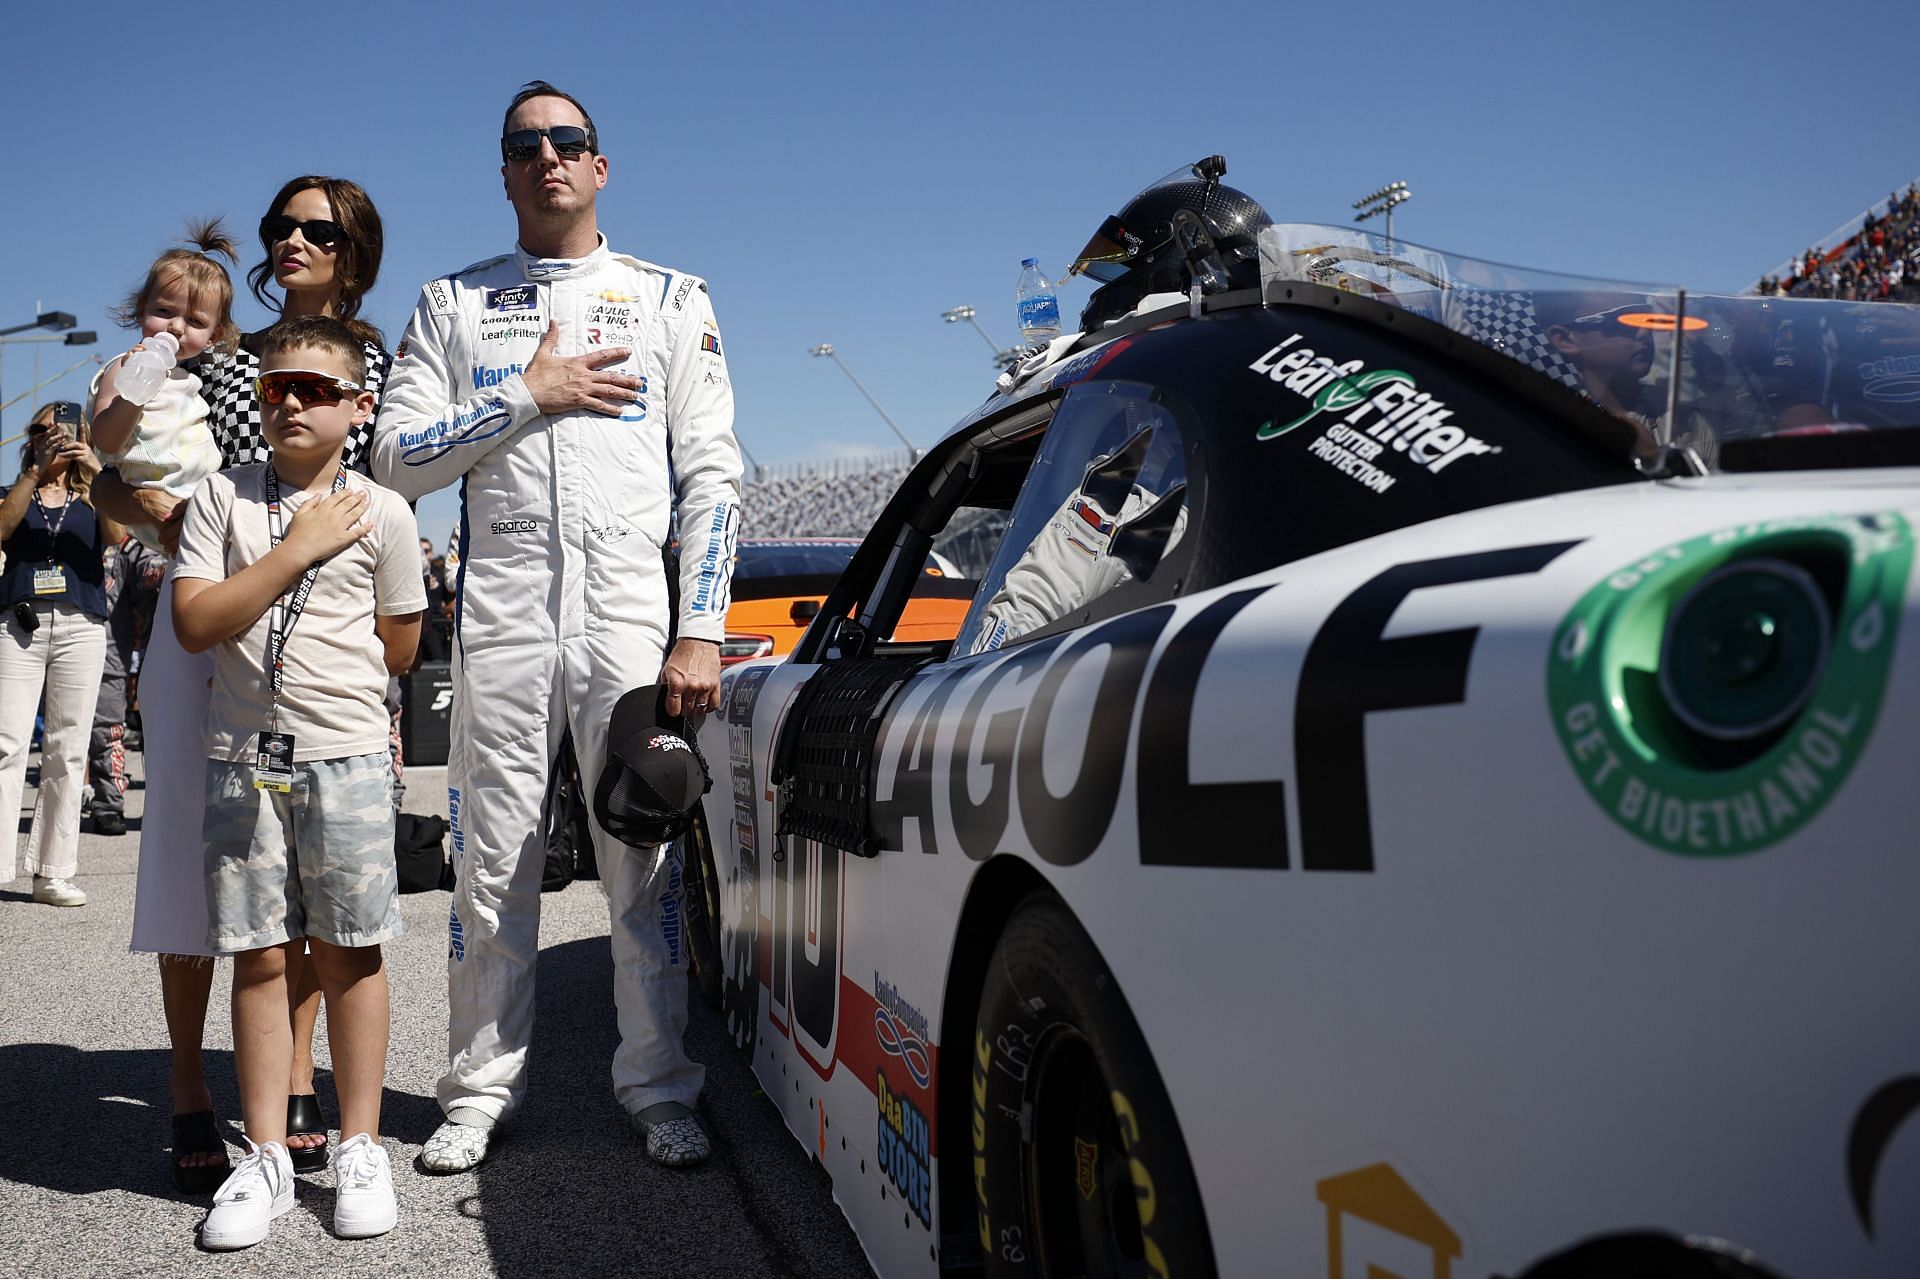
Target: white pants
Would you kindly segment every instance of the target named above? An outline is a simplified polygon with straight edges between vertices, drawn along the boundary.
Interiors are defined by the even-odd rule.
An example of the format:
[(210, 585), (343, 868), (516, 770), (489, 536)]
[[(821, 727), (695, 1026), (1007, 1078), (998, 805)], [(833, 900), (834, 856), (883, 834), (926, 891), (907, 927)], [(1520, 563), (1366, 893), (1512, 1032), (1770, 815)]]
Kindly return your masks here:
[[(550, 769), (570, 723), (585, 792), (591, 796), (605, 762), (607, 726), (613, 704), (628, 688), (656, 681), (662, 657), (658, 644), (640, 642), (630, 630), (607, 627), (567, 638), (539, 653), (532, 644), (457, 653), (448, 776), (458, 874), (449, 962), (450, 1068), (437, 1087), (442, 1108), (469, 1107), (500, 1120), (523, 1099), (533, 1024), (541, 882), (546, 858), (540, 820)], [(595, 817), (592, 827), (602, 885), (609, 899), (615, 1004), (620, 1041), (611, 1067), (615, 1098), (630, 1113), (667, 1100), (693, 1105), (705, 1071), (686, 1055), (687, 953), (680, 909), (678, 851), (632, 848), (605, 834)], [(499, 874), (513, 867), (500, 897), (499, 928), (485, 935), (471, 914), (470, 876)]]
[[(41, 770), (26, 859), (31, 873), (50, 878), (70, 878), (76, 873), (81, 805), (86, 793), (85, 766), (94, 710), (99, 695), (108, 639), (106, 621), (61, 602), (34, 603), (39, 625), (31, 634), (22, 630), (11, 608), (6, 610), (4, 636), (0, 636), (0, 820), (18, 820), (35, 716), (45, 694), (44, 727)], [(7, 833), (8, 880), (16, 874), (16, 839)]]

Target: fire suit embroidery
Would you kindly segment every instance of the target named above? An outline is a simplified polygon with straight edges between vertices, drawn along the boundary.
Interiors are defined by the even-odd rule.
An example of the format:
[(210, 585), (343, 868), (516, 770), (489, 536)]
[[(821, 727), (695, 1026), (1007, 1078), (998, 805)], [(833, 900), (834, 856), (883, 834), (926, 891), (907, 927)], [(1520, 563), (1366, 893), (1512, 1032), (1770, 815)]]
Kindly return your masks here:
[[(729, 503), (718, 503), (715, 508), (709, 531), (709, 539), (701, 564), (699, 579), (691, 606), (693, 612), (709, 612), (720, 583), (720, 558), (724, 550), (729, 569), (733, 558), (733, 524), (736, 509)], [(720, 596), (725, 597), (727, 592), (719, 591)]]
[(396, 437), (402, 460), (406, 465), (419, 466), (437, 459), (458, 446), (481, 443), (512, 427), (512, 415), (505, 402), (495, 397), (468, 411), (437, 421), (420, 431), (400, 431)]
[[(453, 858), (456, 874), (464, 856), (464, 842), (463, 829), (460, 818), (461, 794), (459, 789), (449, 787), (449, 824), (452, 834)], [(464, 931), (458, 912), (459, 897), (456, 893), (450, 903), (448, 921), (450, 953), (455, 962), (464, 961)]]
[(681, 907), (682, 889), (682, 858), (681, 847), (677, 842), (666, 849), (668, 880), (660, 901), (659, 921), (662, 938), (665, 943), (669, 966), (677, 969), (682, 968), (683, 936)]

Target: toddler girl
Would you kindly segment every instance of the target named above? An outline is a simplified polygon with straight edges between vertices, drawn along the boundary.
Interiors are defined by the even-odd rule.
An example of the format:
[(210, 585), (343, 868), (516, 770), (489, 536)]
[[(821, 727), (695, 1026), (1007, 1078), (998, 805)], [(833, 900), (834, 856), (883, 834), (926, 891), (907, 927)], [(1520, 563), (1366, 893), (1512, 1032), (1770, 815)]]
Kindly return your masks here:
[(217, 219), (188, 225), (187, 242), (195, 247), (170, 249), (152, 264), (144, 282), (113, 314), (125, 327), (139, 327), (143, 340), (126, 354), (146, 349), (145, 339), (169, 332), (178, 342), (177, 362), (158, 392), (142, 407), (120, 398), (115, 381), (125, 355), (114, 358), (98, 373), (91, 384), (93, 440), (104, 465), (116, 468), (122, 480), (133, 489), (152, 491), (141, 504), (156, 517), (153, 524), (131, 524), (130, 531), (146, 545), (170, 554), (177, 541), (180, 506), (204, 477), (221, 469), (223, 460), (208, 423), (209, 409), (198, 376), (180, 367), (210, 348), (230, 350), (239, 333), (231, 315), (233, 288), (226, 270), (212, 255), (234, 260), (234, 246)]

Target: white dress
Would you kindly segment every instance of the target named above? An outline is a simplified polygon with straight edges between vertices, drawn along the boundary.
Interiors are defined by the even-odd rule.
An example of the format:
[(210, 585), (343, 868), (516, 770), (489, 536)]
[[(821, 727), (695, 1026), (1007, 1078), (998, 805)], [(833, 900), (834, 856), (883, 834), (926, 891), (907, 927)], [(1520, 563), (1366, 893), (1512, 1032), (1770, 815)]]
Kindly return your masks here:
[[(202, 380), (194, 373), (176, 366), (155, 395), (142, 409), (139, 422), (124, 450), (99, 454), (104, 465), (116, 469), (122, 480), (136, 488), (158, 489), (177, 499), (188, 499), (203, 478), (223, 468), (222, 454), (209, 423), (209, 405), (201, 394)], [(155, 526), (135, 523), (129, 531), (152, 550), (163, 551)], [(93, 376), (89, 396), (96, 395), (108, 370), (123, 357), (117, 357)]]
[(159, 594), (139, 684), (145, 771), (145, 805), (140, 828), (140, 847), (131, 951), (188, 956), (211, 956), (204, 882), (203, 822), (206, 758), (204, 731), (213, 667), (212, 653), (188, 654), (178, 643), (172, 622), (172, 568)]

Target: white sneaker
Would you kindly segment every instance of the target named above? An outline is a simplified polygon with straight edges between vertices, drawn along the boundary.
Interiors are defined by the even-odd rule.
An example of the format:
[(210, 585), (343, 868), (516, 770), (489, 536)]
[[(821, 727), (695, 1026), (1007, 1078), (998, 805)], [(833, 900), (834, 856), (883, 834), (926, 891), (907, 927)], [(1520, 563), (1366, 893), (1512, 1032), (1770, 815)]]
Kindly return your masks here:
[(32, 897), (35, 902), (60, 907), (77, 907), (86, 904), (89, 896), (66, 878), (47, 878), (35, 875), (33, 879)]
[(336, 1179), (336, 1201), (334, 1215), (334, 1234), (340, 1238), (369, 1238), (389, 1232), (397, 1222), (397, 1207), (389, 1159), (382, 1146), (367, 1133), (359, 1133), (337, 1145), (333, 1153), (332, 1164)]
[(277, 1141), (250, 1147), (214, 1196), (214, 1204), (201, 1229), (201, 1243), (210, 1250), (230, 1250), (248, 1247), (265, 1240), (271, 1221), (294, 1207), (295, 1179), (288, 1150)]

